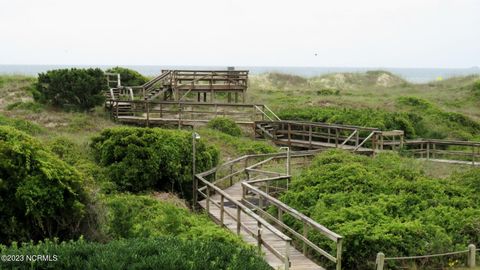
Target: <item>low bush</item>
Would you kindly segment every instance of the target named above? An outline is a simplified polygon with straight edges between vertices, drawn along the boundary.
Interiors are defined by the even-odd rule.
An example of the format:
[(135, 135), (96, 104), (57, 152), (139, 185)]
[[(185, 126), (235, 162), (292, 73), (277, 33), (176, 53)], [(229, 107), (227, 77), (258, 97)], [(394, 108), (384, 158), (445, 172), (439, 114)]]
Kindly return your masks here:
[(137, 86), (142, 85), (148, 81), (148, 79), (144, 76), (138, 72), (134, 70), (117, 66), (118, 67), (111, 68), (106, 70), (106, 72), (111, 73), (116, 73), (120, 74), (121, 82), (122, 86)]
[(26, 120), (13, 118), (6, 117), (4, 116), (0, 113), (0, 126), (8, 126), (13, 127), (18, 130), (25, 132), (31, 135), (34, 135), (42, 133), (44, 131), (43, 128), (36, 124)]
[(85, 206), (88, 200), (82, 186), (82, 178), (76, 169), (62, 161), (45, 148), (34, 138), (11, 127), (0, 126), (0, 228), (0, 241), (7, 244), (13, 241), (20, 241), (37, 240), (49, 237), (71, 238), (79, 235), (81, 222), (85, 216)]
[(268, 142), (255, 140), (243, 137), (236, 137), (207, 128), (199, 130), (199, 133), (210, 143), (214, 145), (218, 145), (222, 150), (221, 154), (226, 156), (230, 155), (233, 157), (238, 157), (239, 155), (252, 154), (260, 154), (273, 153), (278, 151), (278, 148)]
[(29, 101), (31, 102), (15, 102), (10, 104), (5, 108), (8, 110), (22, 110), (31, 111), (36, 113), (40, 112), (44, 110), (44, 106), (42, 104)]
[(104, 101), (104, 91), (107, 90), (107, 82), (102, 70), (98, 69), (79, 69), (74, 68), (70, 69), (64, 69), (52, 70), (38, 74), (38, 81), (35, 85), (35, 89), (33, 92), (34, 99), (39, 102), (52, 105), (58, 107), (69, 110), (78, 110), (87, 111), (98, 105), (101, 105)]
[(473, 85), (472, 89), (473, 93), (477, 96), (480, 96), (480, 80), (476, 81)]
[(333, 95), (338, 95), (336, 96), (340, 95), (340, 90), (336, 89), (325, 88), (323, 89), (317, 90), (316, 93), (318, 95), (324, 96)]
[(340, 124), (344, 124), (378, 128), (382, 130), (404, 130), (407, 137), (412, 138), (417, 136), (416, 131), (422, 123), (419, 119), (423, 119), (419, 115), (412, 113), (394, 112), (390, 112), (374, 109), (364, 109), (344, 108), (326, 107), (318, 108), (311, 107), (307, 108), (288, 108), (279, 112), (278, 115), (281, 119), (290, 120), (302, 120)]
[[(91, 146), (97, 161), (107, 168), (109, 177), (118, 187), (122, 191), (138, 192), (150, 189), (163, 190), (173, 190), (183, 194), (189, 199), (191, 195), (192, 177), (192, 133), (186, 131), (143, 128), (122, 127), (106, 129), (93, 139)], [(196, 171), (200, 172), (211, 168), (218, 163), (218, 149), (208, 146), (201, 140), (196, 143)]]
[(240, 245), (244, 245), (240, 238), (210, 221), (207, 216), (192, 214), (188, 209), (177, 206), (172, 203), (159, 200), (150, 196), (140, 195), (124, 195), (110, 195), (105, 197), (104, 202), (107, 208), (107, 234), (111, 239), (128, 238), (144, 238), (151, 237), (155, 238), (163, 236), (177, 236), (182, 239), (191, 240), (203, 240), (207, 241), (211, 240), (224, 243), (232, 243)]
[(348, 108), (328, 107), (314, 108), (316, 107), (298, 108), (286, 108), (278, 113), (280, 118), (288, 120), (303, 120), (319, 122), (354, 125), (378, 128), (382, 130), (404, 130), (406, 138), (414, 138), (418, 137), (425, 138), (444, 139), (473, 140), (480, 132), (480, 123), (460, 113), (448, 112), (444, 111), (427, 101), (416, 97), (410, 97), (400, 97), (397, 101), (397, 106), (402, 110), (397, 112), (392, 112), (380, 109), (364, 108)]
[(207, 126), (212, 129), (217, 130), (226, 134), (228, 134), (232, 136), (238, 137), (242, 135), (242, 132), (240, 128), (235, 122), (235, 121), (229, 118), (223, 117), (216, 117), (208, 122)]
[[(88, 270), (159, 269), (177, 269), (181, 270), (214, 269), (249, 270), (248, 269), (266, 270), (271, 268), (253, 249), (249, 249), (229, 243), (221, 243), (214, 241), (192, 240), (184, 240), (173, 237), (159, 237), (161, 238), (129, 239), (112, 241), (106, 244), (92, 243), (81, 240), (58, 243), (54, 241), (47, 241), (36, 244), (32, 243), (20, 246), (14, 245), (10, 247), (0, 246), (0, 255), (12, 256), (16, 255), (23, 256), (24, 261), (16, 261), (2, 262), (2, 266), (9, 269), (24, 270), (34, 269), (38, 270), (55, 269)], [(35, 262), (26, 262), (27, 257), (33, 255), (46, 255)]]
[[(414, 160), (402, 158), (392, 153), (384, 153), (372, 158), (360, 156), (337, 150), (333, 150), (321, 154), (315, 158), (311, 166), (298, 177), (293, 180), (289, 190), (281, 197), (282, 201), (299, 210), (330, 229), (344, 236), (344, 251), (341, 264), (347, 269), (373, 269), (376, 253), (382, 251), (388, 256), (407, 256), (438, 253), (464, 249), (470, 243), (480, 245), (480, 195), (475, 187), (479, 170), (474, 173), (470, 172), (469, 176), (459, 175), (454, 179), (433, 179), (426, 176)], [(313, 232), (309, 235), (322, 247), (333, 249), (331, 241), (327, 241), (325, 237)], [(288, 217), (284, 220), (298, 229), (302, 229), (302, 224)], [(400, 266), (392, 264), (388, 265), (395, 268)]]

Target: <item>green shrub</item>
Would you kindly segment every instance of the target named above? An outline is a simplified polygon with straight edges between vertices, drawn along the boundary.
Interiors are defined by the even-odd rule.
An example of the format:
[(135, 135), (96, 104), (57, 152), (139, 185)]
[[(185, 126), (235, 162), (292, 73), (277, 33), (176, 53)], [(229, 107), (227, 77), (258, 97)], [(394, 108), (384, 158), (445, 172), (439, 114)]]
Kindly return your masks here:
[(106, 70), (106, 72), (111, 73), (116, 73), (120, 74), (121, 82), (122, 86), (137, 86), (142, 85), (148, 81), (148, 79), (138, 72), (134, 70), (117, 66), (118, 67), (111, 68)]
[(336, 96), (340, 95), (340, 91), (337, 89), (333, 89), (326, 88), (318, 90), (316, 92), (317, 95), (327, 96), (330, 95), (338, 95)]
[[(175, 191), (183, 193), (186, 197), (190, 199), (192, 180), (192, 133), (184, 131), (142, 128), (123, 127), (106, 129), (98, 136), (94, 138), (91, 145), (98, 162), (107, 168), (110, 179), (123, 191), (139, 192), (148, 189), (171, 190), (175, 186)], [(218, 163), (218, 149), (206, 146), (201, 139), (196, 144), (196, 171), (200, 172), (209, 169)]]
[(210, 221), (207, 216), (191, 214), (188, 209), (180, 207), (169, 202), (164, 202), (149, 196), (131, 195), (110, 195), (105, 197), (104, 202), (107, 207), (107, 233), (112, 239), (127, 238), (142, 238), (151, 237), (155, 238), (163, 236), (177, 236), (183, 239), (194, 240), (192, 239), (209, 240), (214, 240), (218, 242), (229, 243), (244, 245), (240, 238)]
[[(407, 256), (436, 253), (464, 249), (469, 243), (480, 244), (480, 197), (478, 191), (473, 186), (477, 185), (478, 169), (467, 177), (462, 175), (452, 179), (433, 179), (426, 177), (415, 160), (401, 158), (393, 153), (384, 153), (372, 158), (352, 154), (338, 150), (333, 150), (321, 154), (315, 158), (311, 166), (298, 177), (293, 180), (289, 190), (281, 197), (282, 201), (299, 210), (330, 229), (344, 236), (344, 252), (342, 256), (342, 265), (347, 269), (373, 269), (376, 252), (383, 252), (388, 256)], [(318, 245), (332, 249), (331, 241), (327, 241), (325, 237), (313, 232), (310, 235)], [(303, 228), (301, 223), (287, 217), (285, 221), (298, 229)]]
[(418, 137), (425, 138), (444, 139), (473, 140), (480, 132), (480, 123), (462, 114), (444, 111), (425, 100), (415, 97), (400, 97), (397, 101), (397, 105), (403, 110), (399, 112), (392, 112), (380, 109), (364, 108), (313, 107), (301, 108), (286, 108), (278, 113), (280, 118), (288, 120), (304, 120), (311, 121), (353, 125), (378, 128), (382, 130), (404, 130), (406, 138), (414, 138)]
[(35, 90), (33, 94), (35, 100), (47, 104), (66, 109), (80, 110), (84, 111), (89, 110), (98, 105), (101, 105), (104, 101), (104, 91), (107, 90), (107, 83), (103, 71), (99, 69), (74, 69), (64, 69), (52, 70), (38, 74), (38, 81), (35, 85)]
[(229, 118), (223, 117), (216, 117), (208, 122), (207, 126), (212, 129), (214, 129), (229, 135), (233, 136), (238, 137), (242, 135), (242, 132), (240, 128), (235, 122), (235, 121)]
[(0, 241), (5, 244), (14, 241), (27, 241), (31, 239), (35, 240), (57, 236), (63, 239), (78, 236), (80, 223), (85, 215), (85, 206), (87, 199), (82, 187), (82, 180), (80, 175), (75, 169), (59, 159), (43, 147), (40, 142), (26, 134), (11, 127), (0, 126), (0, 228)]
[(476, 81), (473, 85), (472, 89), (473, 93), (477, 96), (480, 96), (480, 80)]
[(303, 120), (317, 122), (321, 122), (353, 125), (378, 128), (382, 130), (404, 130), (407, 138), (413, 138), (417, 136), (416, 131), (422, 123), (421, 121), (417, 121), (422, 118), (415, 113), (389, 112), (381, 110), (368, 108), (366, 109), (342, 108), (328, 107), (318, 108), (309, 107), (305, 108), (288, 108), (279, 112), (278, 115), (281, 119), (290, 120)]
[(32, 123), (32, 122), (21, 119), (10, 118), (3, 116), (0, 112), (0, 127), (3, 126), (10, 126), (27, 133), (31, 135), (35, 135), (44, 132), (43, 128), (36, 124)]
[(207, 128), (199, 130), (199, 133), (210, 143), (216, 145), (222, 149), (222, 154), (225, 157), (232, 156), (236, 157), (240, 155), (251, 154), (260, 154), (273, 153), (278, 151), (278, 148), (271, 143), (267, 141), (259, 141), (244, 137), (236, 137), (220, 132), (210, 129)]
[(86, 242), (82, 240), (59, 243), (47, 241), (36, 244), (29, 244), (19, 247), (15, 245), (8, 248), (0, 246), (0, 255), (23, 255), (25, 259), (27, 255), (50, 255), (51, 261), (44, 261), (40, 260), (28, 263), (24, 261), (10, 262), (2, 262), (2, 266), (9, 269), (24, 270), (37, 269), (35, 270), (58, 269), (85, 270), (157, 269), (167, 269), (190, 270), (203, 269), (207, 270), (214, 269), (249, 270), (249, 269), (266, 270), (272, 268), (252, 249), (243, 248), (229, 243), (221, 243), (214, 241), (192, 240), (184, 240), (173, 237), (162, 237), (158, 238), (116, 240), (105, 244)]
[(44, 108), (44, 106), (42, 104), (34, 102), (16, 102), (10, 104), (5, 108), (8, 110), (25, 110), (35, 112), (37, 113), (42, 111)]

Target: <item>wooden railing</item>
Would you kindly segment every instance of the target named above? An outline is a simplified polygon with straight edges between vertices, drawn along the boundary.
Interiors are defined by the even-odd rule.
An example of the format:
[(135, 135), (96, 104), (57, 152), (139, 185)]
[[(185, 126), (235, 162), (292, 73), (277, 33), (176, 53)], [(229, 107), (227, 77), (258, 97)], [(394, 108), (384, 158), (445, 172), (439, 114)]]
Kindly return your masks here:
[[(302, 242), (304, 255), (307, 255), (308, 248), (312, 249), (322, 256), (336, 264), (336, 269), (341, 270), (342, 241), (343, 237), (335, 233), (294, 209), (279, 200), (256, 188), (248, 182), (242, 182), (243, 192), (242, 202), (246, 205), (251, 207), (261, 214), (259, 215), (285, 230), (290, 234)], [(308, 239), (308, 233), (313, 230), (335, 242), (336, 248), (336, 256), (332, 255)], [(302, 232), (298, 232), (283, 222), (283, 216), (287, 214), (302, 223)], [(259, 206), (249, 202), (246, 198), (246, 193), (251, 193), (258, 196)], [(277, 210), (277, 218), (263, 208), (267, 206), (274, 206)]]
[(411, 154), (413, 157), (422, 158), (429, 160), (437, 160), (442, 159), (451, 163), (459, 163), (476, 165), (480, 165), (480, 142), (447, 140), (425, 139), (418, 140), (409, 140), (405, 142), (405, 147), (404, 151)]
[(362, 148), (368, 148), (372, 150), (382, 150), (386, 148), (401, 148), (403, 144), (404, 131), (381, 131), (376, 128), (361, 127), (357, 126), (333, 124), (311, 122), (295, 121), (256, 121), (255, 123), (258, 128), (264, 125), (269, 125), (274, 127), (270, 134), (276, 144), (301, 147), (312, 149), (333, 146), (344, 149), (348, 149), (356, 151)]
[[(245, 166), (248, 166), (249, 159), (257, 157), (247, 155), (230, 161), (208, 171), (195, 175), (196, 180), (200, 186), (194, 194), (194, 205), (196, 204), (197, 198), (197, 194), (205, 198), (205, 207), (208, 214), (210, 211), (210, 204), (217, 206), (220, 210), (220, 219), (219, 221), (222, 226), (226, 226), (224, 219), (226, 214), (236, 222), (236, 232), (239, 236), (242, 229), (255, 239), (256, 239), (258, 248), (264, 247), (268, 250), (284, 263), (284, 268), (289, 269), (290, 265), (289, 252), (289, 248), (291, 244), (291, 238), (287, 236), (272, 225), (266, 221), (240, 202), (232, 197), (217, 186), (226, 181), (230, 186), (234, 184), (234, 178), (242, 179), (241, 175), (245, 170)], [(266, 229), (286, 243), (283, 252), (276, 249), (267, 242), (262, 240), (262, 229)], [(257, 222), (256, 230), (253, 230), (241, 221), (241, 212), (249, 216)], [(225, 208), (225, 200), (235, 205), (236, 210), (235, 214)], [(214, 193), (220, 195), (220, 204), (211, 198)]]
[[(257, 230), (264, 227), (285, 241), (288, 246), (291, 242), (291, 238), (279, 230), (283, 230), (303, 243), (303, 249), (305, 256), (309, 247), (320, 255), (335, 263), (338, 269), (341, 269), (342, 237), (326, 228), (275, 198), (255, 187), (255, 184), (281, 180), (289, 180), (291, 176), (286, 173), (290, 170), (291, 159), (313, 157), (318, 150), (313, 151), (301, 151), (254, 155), (246, 155), (230, 161), (208, 171), (196, 175), (196, 180), (200, 185), (196, 193), (206, 199), (206, 209), (209, 213), (210, 203), (220, 208), (220, 224), (224, 225), (224, 215), (228, 215), (237, 222), (237, 235), (242, 228), (255, 238), (259, 247), (262, 245), (269, 250), (278, 258), (285, 262), (285, 267), (288, 267), (288, 247), (283, 255), (272, 246), (261, 240), (261, 230), (253, 231), (241, 223), (240, 211), (257, 220)], [(307, 234), (309, 229), (320, 233), (336, 243), (336, 254), (332, 255), (309, 240)], [(304, 226), (303, 232), (299, 233), (284, 223), (282, 219), (282, 214), (287, 214), (303, 222)], [(233, 186), (236, 182), (241, 182), (243, 190), (241, 202), (237, 201), (221, 189)], [(263, 170), (259, 168), (272, 162), (276, 162), (283, 159), (286, 161), (286, 171), (282, 172)], [(260, 197), (260, 206), (254, 205), (245, 198), (247, 193), (253, 193)], [(263, 208), (268, 205), (276, 206), (280, 216), (276, 218), (271, 215)], [(225, 200), (234, 204), (237, 210), (236, 214), (225, 209)], [(220, 196), (220, 203), (216, 202), (210, 198), (215, 193)], [(198, 201), (197, 194), (194, 194), (194, 205)], [(258, 177), (262, 174), (266, 177)], [(253, 177), (256, 173), (257, 177)]]
[(247, 104), (225, 103), (204, 103), (188, 102), (166, 101), (130, 100), (121, 101), (112, 99), (111, 104), (112, 108), (118, 108), (117, 104), (126, 105), (130, 105), (131, 116), (125, 117), (118, 115), (116, 111), (112, 109), (112, 117), (120, 121), (134, 121), (142, 125), (149, 126), (152, 122), (164, 120), (165, 121), (174, 121), (180, 125), (184, 122), (207, 122), (212, 119), (219, 116), (228, 117), (240, 124), (251, 124), (255, 121), (265, 119), (265, 115), (256, 108), (264, 108), (263, 104)]
[(409, 261), (421, 259), (425, 259), (443, 257), (450, 257), (456, 255), (467, 255), (467, 261), (466, 266), (471, 269), (476, 268), (477, 263), (476, 262), (476, 253), (479, 251), (474, 244), (469, 244), (465, 250), (449, 252), (436, 254), (422, 255), (411, 256), (393, 257), (385, 257), (385, 254), (381, 252), (377, 253), (376, 262), (376, 270), (384, 270), (386, 260), (387, 261)]

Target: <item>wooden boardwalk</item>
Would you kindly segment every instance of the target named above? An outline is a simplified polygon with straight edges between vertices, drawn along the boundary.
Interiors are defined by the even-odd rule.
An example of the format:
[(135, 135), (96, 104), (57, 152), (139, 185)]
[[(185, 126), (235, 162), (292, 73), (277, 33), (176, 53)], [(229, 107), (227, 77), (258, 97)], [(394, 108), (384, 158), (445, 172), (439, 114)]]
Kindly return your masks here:
[[(292, 246), (289, 247), (289, 257), (291, 264), (290, 269), (299, 270), (303, 270), (324, 269), (308, 258)], [(246, 230), (257, 231), (257, 221), (242, 212), (240, 218), (243, 225), (249, 229), (242, 229), (240, 234), (245, 241), (253, 245), (257, 245), (257, 240)], [(277, 250), (283, 253), (286, 247), (286, 242), (268, 230), (262, 230), (262, 240), (266, 242)], [(237, 229), (237, 220), (231, 217), (236, 217), (236, 208), (234, 204), (230, 206), (225, 202), (225, 208), (228, 213), (224, 215), (224, 219), (223, 226), (236, 233)], [(279, 259), (269, 250), (262, 245), (262, 250), (265, 260), (275, 269), (284, 269), (284, 263)], [(227, 193), (234, 199), (240, 202), (242, 198), (242, 188), (240, 182), (224, 190)], [(209, 215), (218, 223), (220, 223), (220, 208), (214, 204), (212, 202), (209, 207)], [(220, 196), (216, 194), (210, 197), (212, 200), (220, 203)], [(206, 210), (206, 201), (204, 200), (199, 202), (199, 205)]]

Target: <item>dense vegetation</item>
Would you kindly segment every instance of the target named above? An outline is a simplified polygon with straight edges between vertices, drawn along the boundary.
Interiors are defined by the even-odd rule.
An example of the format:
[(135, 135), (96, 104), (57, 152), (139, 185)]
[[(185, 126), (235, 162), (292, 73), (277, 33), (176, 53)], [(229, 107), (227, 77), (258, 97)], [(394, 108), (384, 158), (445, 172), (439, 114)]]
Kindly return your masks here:
[(58, 237), (66, 239), (78, 236), (80, 232), (80, 225), (86, 213), (87, 195), (83, 188), (82, 178), (78, 171), (56, 157), (37, 140), (26, 134), (8, 126), (0, 126), (0, 228), (0, 242), (8, 244), (14, 241), (21, 241), (38, 240), (47, 237)]
[[(92, 144), (96, 158), (102, 165), (108, 167), (109, 179), (116, 184), (119, 190), (137, 192), (148, 189), (167, 190), (174, 190), (188, 197), (191, 193), (192, 177), (192, 133), (184, 131), (141, 128), (122, 127), (103, 130), (100, 135), (94, 138)], [(218, 150), (212, 147), (208, 147), (200, 140), (196, 145), (196, 170), (200, 172), (216, 165), (218, 161)]]
[(155, 269), (168, 269), (191, 270), (202, 269), (206, 270), (213, 269), (264, 270), (271, 269), (267, 263), (261, 259), (257, 252), (252, 249), (245, 249), (231, 243), (221, 243), (209, 240), (185, 240), (173, 237), (161, 237), (157, 238), (114, 240), (106, 244), (85, 242), (81, 240), (62, 243), (47, 241), (35, 245), (29, 244), (18, 246), (14, 245), (8, 248), (0, 246), (0, 255), (19, 255), (26, 259), (30, 255), (50, 255), (51, 262), (40, 259), (36, 263), (18, 262), (1, 262), (10, 269), (21, 270), (35, 269), (39, 270), (48, 269), (92, 270)]
[(65, 109), (79, 110), (86, 111), (91, 109), (98, 105), (101, 105), (104, 100), (104, 92), (107, 88), (107, 84), (104, 72), (100, 69), (77, 69), (74, 68), (70, 69), (64, 69), (52, 70), (38, 74), (38, 81), (35, 85), (35, 89), (33, 92), (33, 96), (37, 102), (48, 104)]
[(208, 122), (207, 126), (212, 129), (217, 130), (226, 134), (236, 137), (242, 136), (242, 132), (240, 128), (235, 122), (235, 121), (229, 118), (223, 117), (216, 117)]
[(106, 70), (106, 72), (111, 73), (116, 73), (120, 74), (120, 77), (122, 86), (137, 86), (142, 85), (148, 81), (148, 79), (144, 76), (138, 72), (134, 70), (116, 66), (118, 67), (111, 68)]
[[(322, 121), (366, 126), (391, 129), (404, 128), (408, 137), (443, 138), (465, 140), (478, 140), (480, 115), (479, 106), (480, 80), (479, 76), (467, 76), (423, 84), (412, 84), (390, 73), (382, 71), (370, 71), (363, 73), (347, 73), (329, 74), (307, 78), (285, 74), (268, 74), (252, 77), (249, 88), (249, 101), (268, 104), (283, 119), (296, 119)], [(429, 107), (424, 107), (425, 102)]]
[(404, 130), (407, 138), (414, 138), (418, 137), (425, 138), (471, 140), (479, 139), (480, 129), (480, 123), (462, 114), (453, 112), (445, 112), (426, 100), (409, 96), (397, 98), (396, 103), (397, 107), (401, 107), (403, 111), (395, 112), (391, 112), (386, 110), (367, 108), (345, 108), (327, 107), (287, 108), (279, 112), (279, 116), (283, 119), (287, 119), (306, 120), (311, 121), (374, 127), (384, 130)]
[[(463, 250), (470, 242), (480, 246), (480, 195), (478, 189), (479, 170), (471, 171), (466, 174), (456, 174), (447, 179), (435, 179), (427, 177), (415, 161), (410, 159), (404, 159), (393, 153), (380, 154), (374, 159), (337, 150), (333, 150), (321, 154), (315, 158), (311, 166), (292, 182), (291, 188), (281, 198), (284, 202), (297, 209), (334, 231), (344, 236), (344, 248), (343, 261), (346, 269), (373, 269), (376, 252), (383, 252), (388, 256), (406, 256), (437, 253), (458, 249)], [(325, 247), (331, 246), (325, 237), (313, 233), (314, 241)], [(302, 225), (287, 217), (285, 221), (300, 229)]]
[(237, 244), (241, 246), (244, 245), (239, 237), (218, 226), (210, 221), (207, 216), (192, 215), (186, 207), (178, 203), (162, 201), (161, 197), (155, 198), (151, 196), (118, 194), (106, 196), (104, 202), (107, 207), (106, 233), (110, 239), (133, 238), (146, 238), (150, 237), (155, 238), (163, 236), (176, 236), (182, 239), (195, 240), (214, 240), (218, 242)]

